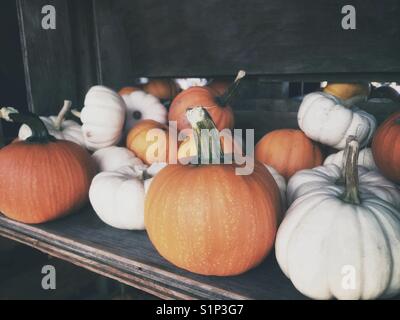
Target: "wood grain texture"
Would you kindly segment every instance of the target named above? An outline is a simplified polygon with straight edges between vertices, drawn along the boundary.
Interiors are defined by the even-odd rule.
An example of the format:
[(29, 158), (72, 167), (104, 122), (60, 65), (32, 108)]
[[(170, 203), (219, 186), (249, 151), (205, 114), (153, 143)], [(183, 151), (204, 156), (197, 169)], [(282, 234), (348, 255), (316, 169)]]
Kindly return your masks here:
[(159, 256), (151, 244), (145, 232), (124, 231), (111, 228), (100, 221), (90, 207), (69, 217), (50, 223), (34, 226), (25, 225), (0, 216), (0, 234), (24, 243), (55, 256), (72, 262), (95, 272), (99, 273), (163, 298), (174, 299), (305, 299), (302, 295), (295, 290), (288, 279), (282, 274), (274, 258), (273, 253), (258, 267), (242, 275), (234, 277), (206, 277), (197, 275), (178, 269)]
[(395, 0), (389, 0), (384, 3), (371, 0), (352, 0), (357, 12), (357, 30), (343, 30), (341, 26), (341, 8), (348, 3), (342, 0), (330, 1), (297, 1), (287, 0), (272, 2), (260, 0), (210, 0), (194, 2), (172, 0), (167, 2), (158, 0), (139, 1), (119, 0), (96, 0), (94, 9), (99, 41), (99, 56), (102, 67), (102, 76), (106, 85), (119, 86), (131, 82), (134, 77), (145, 76), (192, 76), (233, 75), (240, 68), (244, 69), (251, 75), (265, 75), (276, 80), (299, 78), (318, 79), (339, 78), (343, 75), (355, 78), (366, 77), (371, 79), (379, 77), (399, 78), (400, 64), (397, 53), (400, 48), (400, 42), (395, 40), (400, 34), (398, 19), (400, 12), (400, 3)]

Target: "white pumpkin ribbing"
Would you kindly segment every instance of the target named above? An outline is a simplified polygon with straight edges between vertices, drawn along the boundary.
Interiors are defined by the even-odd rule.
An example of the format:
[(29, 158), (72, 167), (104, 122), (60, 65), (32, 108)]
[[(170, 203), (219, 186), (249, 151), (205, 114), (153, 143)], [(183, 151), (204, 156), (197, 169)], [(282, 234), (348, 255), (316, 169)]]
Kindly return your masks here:
[[(370, 170), (378, 171), (378, 169), (375, 163), (372, 152), (371, 148), (366, 148), (362, 150), (361, 150), (359, 154), (358, 161), (358, 165), (365, 167)], [(338, 165), (336, 166), (342, 167), (344, 150), (338, 152), (327, 157), (324, 162), (324, 165), (333, 164)]]

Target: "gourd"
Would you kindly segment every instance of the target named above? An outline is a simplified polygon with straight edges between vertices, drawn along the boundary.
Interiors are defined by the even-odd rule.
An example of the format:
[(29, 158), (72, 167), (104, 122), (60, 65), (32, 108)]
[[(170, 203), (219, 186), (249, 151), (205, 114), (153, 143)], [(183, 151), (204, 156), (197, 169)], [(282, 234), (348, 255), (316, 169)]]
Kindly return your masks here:
[(319, 147), (312, 141), (306, 137), (304, 133), (299, 130), (291, 129), (282, 129), (278, 130), (275, 130), (265, 135), (257, 144), (255, 148), (255, 158), (259, 161), (265, 164), (273, 167), (286, 179), (288, 179), (299, 170), (311, 168), (321, 165), (323, 160), (323, 157)]
[[(364, 185), (363, 189), (358, 186), (357, 163), (358, 143), (356, 139), (350, 139), (348, 145), (345, 169), (344, 186), (338, 185), (334, 181), (320, 186), (298, 198), (290, 207), (278, 231), (275, 248), (277, 260), (282, 270), (298, 290), (307, 296), (316, 299), (375, 299), (379, 297), (389, 297), (399, 293), (400, 289), (400, 213), (393, 203), (376, 196), (375, 192), (378, 187)], [(360, 179), (360, 187), (364, 182)]]
[(388, 118), (378, 129), (376, 133), (372, 144), (372, 148), (374, 159), (380, 171), (385, 176), (396, 183), (400, 184), (400, 112), (397, 112)]
[(87, 202), (90, 183), (96, 172), (95, 164), (86, 150), (75, 143), (64, 140), (58, 140), (50, 135), (39, 117), (33, 114), (21, 114), (12, 108), (2, 108), (0, 112), (0, 118), (13, 122), (24, 123), (30, 127), (32, 135), (24, 141), (18, 141), (10, 144), (0, 150), (0, 211), (9, 218), (22, 222), (35, 224), (50, 221), (78, 210)]
[(157, 98), (152, 95), (138, 89), (125, 87), (119, 93), (124, 100), (127, 108), (126, 113), (126, 119), (125, 123), (124, 132), (126, 133), (134, 126), (140, 121), (145, 119), (149, 119), (165, 124), (167, 123), (167, 109)]
[(358, 102), (362, 102), (367, 100), (370, 94), (371, 90), (370, 84), (366, 82), (367, 83), (328, 83), (326, 87), (324, 88), (323, 92), (327, 93), (336, 97), (339, 98), (346, 107), (351, 107)]
[(151, 164), (155, 162), (167, 162), (168, 158), (168, 149), (169, 151), (168, 142), (169, 139), (168, 134), (168, 127), (165, 125), (153, 120), (142, 120), (131, 129), (127, 135), (126, 146), (129, 150), (133, 151), (145, 164)]
[[(236, 275), (245, 272), (260, 263), (269, 252), (273, 244), (280, 207), (279, 191), (273, 178), (261, 163), (257, 162), (251, 175), (236, 175), (237, 164), (204, 164), (214, 161), (210, 158), (205, 158), (203, 147), (201, 143), (198, 152), (202, 161), (197, 165), (169, 164), (154, 178), (145, 200), (145, 225), (151, 241), (159, 253), (170, 262), (179, 267), (198, 274), (222, 276)], [(189, 120), (194, 129), (194, 133), (200, 138), (200, 128), (215, 129), (215, 125), (204, 108), (197, 107), (187, 111)], [(212, 143), (220, 143), (216, 138)]]
[(198, 106), (204, 107), (210, 115), (216, 126), (219, 131), (226, 128), (232, 129), (234, 125), (234, 116), (233, 111), (229, 104), (235, 95), (241, 80), (245, 75), (245, 71), (240, 71), (234, 82), (223, 95), (219, 95), (216, 91), (209, 87), (203, 87), (197, 86), (191, 87), (183, 91), (175, 97), (171, 104), (168, 116), (169, 121), (176, 121), (178, 131), (185, 129), (190, 129), (190, 124), (186, 117), (186, 111), (191, 108)]
[(298, 114), (298, 124), (301, 129), (310, 139), (332, 147), (341, 150), (345, 148), (347, 137), (351, 135), (357, 137), (361, 147), (365, 147), (370, 141), (376, 129), (376, 121), (374, 117), (366, 112), (356, 108), (346, 108), (340, 100), (328, 94), (320, 92), (315, 92), (305, 96), (300, 106)]
[(147, 168), (147, 166), (142, 164), (130, 165), (121, 167), (113, 171), (104, 171), (95, 176), (90, 187), (89, 194), (90, 201), (95, 212), (103, 222), (115, 228), (131, 230), (141, 230), (145, 229), (144, 222), (144, 201), (146, 192), (153, 176), (164, 167), (159, 165), (154, 168)]
[(126, 110), (127, 108), (124, 101), (120, 95), (107, 87), (101, 86), (93, 86), (87, 93), (85, 98), (84, 107), (80, 113), (75, 112), (74, 114), (81, 117), (80, 118), (83, 124), (82, 126), (82, 130), (85, 142), (87, 148), (94, 151), (99, 149), (118, 144), (123, 134), (123, 130), (125, 119)]
[(151, 79), (149, 82), (143, 85), (143, 90), (147, 93), (159, 99), (166, 100), (172, 100), (177, 95), (179, 91), (177, 83), (174, 80), (170, 79)]
[[(65, 100), (62, 108), (57, 116), (53, 116), (47, 117), (41, 116), (40, 118), (48, 130), (49, 134), (60, 140), (66, 140), (74, 142), (84, 147), (85, 143), (83, 135), (80, 124), (72, 120), (65, 120), (65, 115), (70, 111), (71, 105), (71, 101)], [(21, 140), (25, 140), (31, 136), (32, 134), (30, 127), (24, 124), (19, 128), (18, 138)]]
[(99, 171), (114, 171), (122, 167), (127, 166), (138, 166), (143, 165), (143, 162), (138, 158), (136, 156), (133, 152), (123, 147), (113, 146), (101, 149), (93, 153), (92, 157), (97, 164)]
[[(366, 167), (369, 170), (378, 170), (374, 160), (371, 148), (365, 148), (359, 152), (358, 165)], [(324, 165), (333, 164), (334, 164), (340, 167), (343, 165), (343, 159), (344, 151), (342, 150), (327, 157), (324, 162)]]

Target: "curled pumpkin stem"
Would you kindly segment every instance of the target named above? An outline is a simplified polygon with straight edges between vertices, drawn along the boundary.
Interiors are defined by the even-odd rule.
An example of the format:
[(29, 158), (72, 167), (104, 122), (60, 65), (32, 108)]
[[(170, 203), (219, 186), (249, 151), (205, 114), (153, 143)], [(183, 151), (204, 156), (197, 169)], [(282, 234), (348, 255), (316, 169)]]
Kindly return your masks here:
[(236, 95), (242, 79), (245, 77), (246, 73), (245, 71), (241, 70), (238, 73), (236, 78), (232, 84), (225, 92), (222, 96), (219, 97), (219, 103), (221, 106), (225, 106), (229, 104), (229, 103)]
[(70, 110), (71, 113), (72, 114), (76, 117), (80, 119), (81, 117), (81, 111), (75, 110), (77, 109), (74, 109)]
[(344, 171), (345, 191), (343, 195), (343, 200), (349, 203), (357, 205), (361, 203), (359, 195), (359, 190), (358, 167), (359, 145), (357, 138), (353, 136), (349, 136), (347, 140), (346, 148), (344, 154)]
[(62, 122), (64, 121), (66, 114), (70, 111), (72, 104), (72, 102), (68, 100), (65, 100), (62, 108), (57, 116), (57, 117), (54, 123), (54, 126), (56, 130), (62, 130)]
[(39, 116), (29, 112), (24, 114), (20, 113), (14, 108), (9, 107), (5, 107), (0, 109), (0, 118), (6, 121), (16, 123), (25, 124), (31, 128), (32, 135), (24, 141), (28, 142), (41, 143), (45, 143), (57, 140), (49, 134), (47, 128), (39, 117)]

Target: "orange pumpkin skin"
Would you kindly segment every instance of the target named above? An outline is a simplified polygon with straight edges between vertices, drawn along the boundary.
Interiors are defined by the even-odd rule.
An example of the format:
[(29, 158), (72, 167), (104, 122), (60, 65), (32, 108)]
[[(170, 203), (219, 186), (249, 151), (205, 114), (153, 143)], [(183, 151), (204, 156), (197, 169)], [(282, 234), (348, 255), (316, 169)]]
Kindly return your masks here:
[(170, 79), (151, 79), (147, 84), (143, 85), (143, 90), (149, 94), (151, 94), (156, 97), (160, 99), (167, 100), (171, 100), (177, 95), (179, 91), (176, 82)]
[(22, 141), (12, 143), (0, 150), (0, 211), (9, 218), (26, 223), (35, 224), (50, 221), (68, 214), (82, 207), (88, 201), (88, 193), (91, 181), (96, 173), (96, 166), (88, 152), (76, 144), (68, 141), (58, 140), (58, 141), (39, 144)]
[[(153, 120), (147, 119), (141, 121), (134, 126), (129, 132), (127, 136), (126, 145), (127, 148), (135, 153), (143, 162), (147, 164), (151, 164), (156, 161), (147, 155), (148, 149), (156, 143), (158, 155), (162, 158), (165, 163), (168, 159), (168, 127), (165, 125)], [(147, 134), (153, 129), (157, 129), (162, 130), (165, 134), (165, 141), (146, 141)]]
[(278, 186), (262, 164), (256, 162), (254, 172), (247, 176), (235, 175), (235, 165), (168, 165), (154, 178), (145, 200), (145, 225), (151, 241), (161, 255), (176, 266), (198, 274), (207, 275), (228, 276), (240, 274), (258, 265), (270, 251), (273, 245), (277, 226), (277, 218), (280, 214), (280, 206)]
[(323, 164), (323, 157), (318, 145), (307, 137), (302, 131), (293, 129), (279, 129), (271, 132), (265, 135), (257, 144), (255, 148), (255, 158), (259, 161), (273, 167), (283, 176), (288, 180), (293, 175), (300, 170), (313, 168)]
[(141, 90), (141, 89), (137, 87), (133, 87), (127, 86), (129, 87), (124, 87), (118, 92), (121, 96), (125, 95), (129, 95), (131, 93), (135, 91), (137, 91)]
[(378, 129), (375, 134), (372, 145), (373, 157), (380, 171), (389, 179), (396, 183), (400, 183), (400, 112), (397, 112), (388, 118)]
[(177, 127), (179, 131), (185, 129), (192, 128), (186, 118), (186, 110), (193, 107), (201, 106), (207, 110), (216, 125), (217, 129), (220, 131), (226, 128), (232, 129), (234, 125), (234, 116), (232, 108), (228, 105), (224, 107), (217, 104), (217, 92), (211, 88), (207, 87), (200, 87), (196, 86), (185, 90), (178, 94), (171, 104), (168, 116), (169, 121), (177, 121)]

